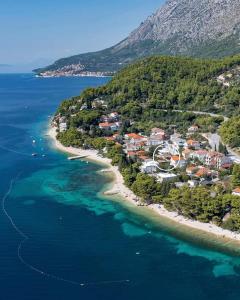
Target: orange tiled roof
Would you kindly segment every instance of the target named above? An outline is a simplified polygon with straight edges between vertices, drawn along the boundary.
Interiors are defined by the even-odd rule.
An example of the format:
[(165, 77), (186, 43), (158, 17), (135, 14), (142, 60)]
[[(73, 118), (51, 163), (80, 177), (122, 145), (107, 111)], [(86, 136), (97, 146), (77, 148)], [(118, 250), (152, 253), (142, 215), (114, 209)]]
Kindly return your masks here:
[(131, 133), (126, 135), (130, 138), (136, 139), (140, 139), (145, 138), (143, 136), (133, 133)]
[(129, 151), (126, 153), (130, 156), (135, 156), (136, 154), (137, 153), (133, 151)]
[(191, 139), (187, 141), (188, 146), (189, 145), (193, 145), (199, 143), (199, 142)]
[(179, 155), (175, 155), (170, 158), (175, 161), (183, 160), (183, 158), (178, 156)]
[(113, 123), (106, 122), (102, 123), (99, 123), (99, 126), (102, 127), (109, 127), (115, 124)]
[(201, 177), (210, 173), (210, 170), (206, 168), (201, 168), (201, 170), (200, 168), (196, 174), (194, 174), (198, 177)]
[(238, 187), (232, 191), (235, 193), (239, 193), (240, 195), (240, 187)]

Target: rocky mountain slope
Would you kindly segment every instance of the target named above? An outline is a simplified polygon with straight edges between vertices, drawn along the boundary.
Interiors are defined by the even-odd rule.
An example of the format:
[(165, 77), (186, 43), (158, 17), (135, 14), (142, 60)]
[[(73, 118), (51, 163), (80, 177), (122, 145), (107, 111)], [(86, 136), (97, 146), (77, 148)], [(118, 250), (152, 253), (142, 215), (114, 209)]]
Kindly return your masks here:
[(76, 74), (84, 72), (111, 72), (116, 71), (125, 65), (139, 58), (155, 54), (183, 55), (199, 57), (219, 57), (236, 54), (240, 52), (240, 0), (169, 0), (159, 9), (135, 30), (124, 40), (118, 44), (110, 48), (100, 51), (92, 53), (82, 54), (58, 60), (52, 65), (46, 68), (35, 70), (39, 73), (50, 71), (50, 74), (58, 73), (61, 69), (71, 65), (80, 65), (84, 67)]

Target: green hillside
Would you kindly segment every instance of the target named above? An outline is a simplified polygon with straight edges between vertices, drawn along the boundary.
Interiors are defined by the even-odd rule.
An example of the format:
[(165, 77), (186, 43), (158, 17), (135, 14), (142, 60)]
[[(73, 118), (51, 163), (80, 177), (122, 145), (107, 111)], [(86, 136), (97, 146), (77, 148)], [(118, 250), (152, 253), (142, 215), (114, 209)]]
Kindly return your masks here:
[(193, 110), (217, 112), (221, 112), (227, 115), (237, 114), (239, 111), (239, 100), (240, 89), (237, 85), (233, 85), (227, 88), (217, 82), (217, 76), (231, 69), (236, 65), (240, 65), (240, 56), (229, 57), (221, 60), (207, 60), (177, 57), (160, 57), (156, 56), (142, 60), (121, 70), (107, 85), (99, 88), (86, 90), (72, 102), (76, 102), (76, 99), (80, 99), (81, 104), (86, 103), (91, 107), (91, 103), (95, 98), (100, 98), (107, 102), (109, 109), (117, 109), (124, 115), (134, 115), (135, 110), (138, 112), (136, 117), (143, 116), (147, 113), (159, 109), (172, 109)]

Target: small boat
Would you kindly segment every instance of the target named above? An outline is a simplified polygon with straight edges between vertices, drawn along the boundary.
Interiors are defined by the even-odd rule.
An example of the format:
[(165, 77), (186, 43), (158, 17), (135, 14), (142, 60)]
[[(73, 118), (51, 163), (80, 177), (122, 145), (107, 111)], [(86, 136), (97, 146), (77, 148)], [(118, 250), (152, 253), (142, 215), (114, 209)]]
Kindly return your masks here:
[(36, 143), (36, 140), (31, 141), (34, 143)]
[(42, 157), (46, 157), (45, 153), (44, 155), (43, 153)]
[(32, 156), (35, 157), (37, 156), (37, 153), (32, 153)]

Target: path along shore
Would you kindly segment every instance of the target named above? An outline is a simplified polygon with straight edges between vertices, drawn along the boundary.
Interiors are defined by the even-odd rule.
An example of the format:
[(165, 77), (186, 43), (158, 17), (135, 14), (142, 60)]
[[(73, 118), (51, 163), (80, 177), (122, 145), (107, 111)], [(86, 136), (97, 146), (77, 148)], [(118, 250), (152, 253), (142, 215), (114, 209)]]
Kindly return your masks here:
[[(118, 195), (123, 197), (123, 199), (129, 201), (136, 206), (139, 205), (138, 198), (130, 189), (125, 186), (123, 178), (117, 167), (111, 165), (111, 160), (107, 158), (100, 156), (96, 150), (87, 150), (71, 147), (66, 147), (61, 144), (56, 138), (56, 128), (50, 127), (48, 132), (48, 136), (52, 139), (54, 147), (62, 151), (73, 155), (85, 157), (87, 160), (99, 163), (106, 166), (107, 169), (102, 171), (111, 172), (114, 176), (114, 180), (110, 190), (104, 192), (105, 195)], [(240, 242), (240, 234), (225, 230), (213, 224), (207, 223), (202, 223), (198, 221), (190, 220), (180, 215), (175, 212), (170, 212), (161, 205), (153, 204), (146, 207), (146, 209), (150, 209), (152, 210), (162, 217), (167, 218), (182, 225), (183, 225), (202, 231), (212, 234), (218, 237), (224, 238)]]

